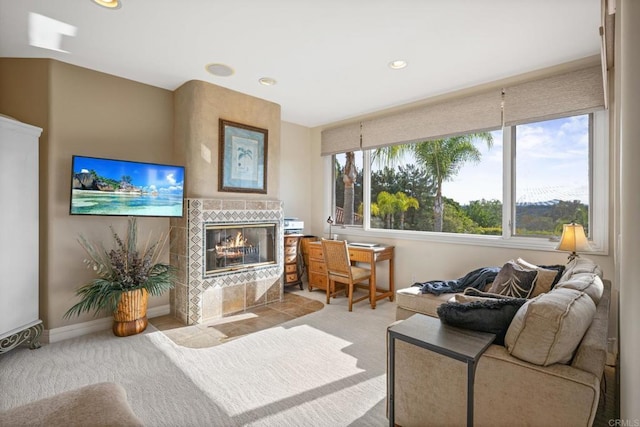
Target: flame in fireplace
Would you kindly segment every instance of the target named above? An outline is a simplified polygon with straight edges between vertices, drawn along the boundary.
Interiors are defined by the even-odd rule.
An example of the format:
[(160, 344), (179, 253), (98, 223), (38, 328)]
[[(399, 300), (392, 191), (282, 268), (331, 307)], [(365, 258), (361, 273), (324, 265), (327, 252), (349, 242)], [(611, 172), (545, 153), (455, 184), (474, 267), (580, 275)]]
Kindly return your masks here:
[(229, 249), (240, 248), (252, 248), (253, 246), (250, 241), (243, 236), (242, 232), (238, 232), (234, 237), (230, 236), (220, 242), (220, 244), (216, 245), (216, 250), (219, 252), (228, 252)]
[(251, 246), (249, 242), (243, 236), (241, 232), (238, 232), (236, 235), (235, 242), (235, 246)]

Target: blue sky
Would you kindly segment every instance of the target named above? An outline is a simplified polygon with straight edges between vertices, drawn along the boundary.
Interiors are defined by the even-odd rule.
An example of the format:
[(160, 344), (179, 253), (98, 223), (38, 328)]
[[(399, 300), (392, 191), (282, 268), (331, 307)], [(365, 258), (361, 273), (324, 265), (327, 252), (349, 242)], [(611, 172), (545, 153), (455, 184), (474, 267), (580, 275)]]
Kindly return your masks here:
[(89, 171), (93, 169), (100, 176), (120, 181), (122, 176), (127, 175), (131, 176), (132, 180), (131, 182), (134, 186), (149, 189), (156, 189), (160, 191), (176, 191), (182, 188), (184, 181), (184, 168), (177, 166), (173, 166), (145, 163), (84, 157), (76, 156), (74, 158), (73, 173), (78, 173), (85, 169)]
[[(588, 204), (588, 156), (589, 150), (588, 115), (584, 115), (517, 126), (516, 134), (516, 174), (516, 202), (539, 202), (553, 199), (572, 200), (577, 199)], [(494, 146), (489, 151), (484, 144), (478, 146), (483, 156), (480, 164), (468, 164), (461, 169), (454, 182), (444, 182), (443, 187), (443, 195), (464, 204), (481, 198), (502, 200), (502, 130), (492, 132), (494, 139)]]

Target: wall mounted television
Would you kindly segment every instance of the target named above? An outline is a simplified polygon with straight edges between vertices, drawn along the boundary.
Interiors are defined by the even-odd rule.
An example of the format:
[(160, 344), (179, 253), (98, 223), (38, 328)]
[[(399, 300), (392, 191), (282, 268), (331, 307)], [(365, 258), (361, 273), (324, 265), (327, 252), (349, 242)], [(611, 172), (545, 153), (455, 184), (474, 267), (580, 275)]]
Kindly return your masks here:
[(183, 217), (184, 183), (184, 166), (149, 163), (74, 155), (72, 159), (70, 214), (75, 215), (145, 216), (152, 217)]

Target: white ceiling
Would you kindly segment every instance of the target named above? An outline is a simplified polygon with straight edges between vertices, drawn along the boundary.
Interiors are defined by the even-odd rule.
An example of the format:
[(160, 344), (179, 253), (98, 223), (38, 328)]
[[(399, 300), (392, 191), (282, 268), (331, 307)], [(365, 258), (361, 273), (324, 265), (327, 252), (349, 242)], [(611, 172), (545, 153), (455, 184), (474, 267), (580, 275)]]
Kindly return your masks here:
[[(205, 81), (281, 104), (283, 121), (313, 127), (420, 100), (436, 95), (599, 54), (600, 0), (262, 0), (122, 0), (122, 7), (114, 11), (97, 6), (89, 0), (0, 0), (0, 57), (47, 57), (171, 90), (192, 79)], [(28, 18), (31, 11), (77, 27), (76, 36), (62, 36), (60, 46), (67, 53), (29, 46)], [(236, 69), (231, 77), (214, 77), (205, 71), (205, 64), (224, 63)], [(392, 70), (386, 65), (394, 59), (406, 59), (410, 65), (402, 70)], [(258, 78), (267, 76), (276, 79), (277, 85), (268, 87), (258, 84)]]

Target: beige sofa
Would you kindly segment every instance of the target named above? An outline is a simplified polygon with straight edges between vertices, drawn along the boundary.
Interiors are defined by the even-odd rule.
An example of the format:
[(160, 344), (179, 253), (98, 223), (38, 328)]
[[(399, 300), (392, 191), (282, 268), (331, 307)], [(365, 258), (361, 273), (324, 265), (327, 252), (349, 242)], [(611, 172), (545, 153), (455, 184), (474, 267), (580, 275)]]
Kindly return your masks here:
[[(476, 426), (511, 426), (516, 425), (539, 426), (561, 425), (566, 426), (592, 426), (598, 405), (606, 356), (611, 282), (602, 279), (602, 271), (596, 264), (586, 258), (577, 258), (568, 263), (560, 280), (552, 290), (529, 300), (518, 311), (508, 327), (504, 346), (492, 344), (478, 361), (475, 380), (474, 414)], [(401, 341), (396, 341), (395, 368), (395, 423), (401, 426), (466, 425), (466, 365), (462, 363)], [(452, 298), (452, 293), (438, 296), (416, 292), (417, 288), (397, 290), (397, 319), (402, 320), (418, 312), (437, 317), (437, 306)]]

